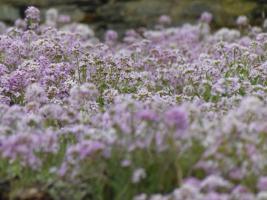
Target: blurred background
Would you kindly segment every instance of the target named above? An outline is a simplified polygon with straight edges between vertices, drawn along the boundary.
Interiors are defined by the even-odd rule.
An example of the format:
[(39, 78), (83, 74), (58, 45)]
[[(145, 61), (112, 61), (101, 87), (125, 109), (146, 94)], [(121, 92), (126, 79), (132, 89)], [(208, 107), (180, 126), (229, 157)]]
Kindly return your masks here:
[(150, 27), (154, 25), (160, 15), (165, 14), (171, 16), (173, 25), (178, 25), (183, 23), (196, 21), (203, 11), (209, 11), (214, 15), (214, 19), (212, 23), (213, 28), (218, 28), (224, 26), (233, 27), (237, 16), (246, 14), (253, 25), (261, 25), (267, 11), (267, 0), (0, 0), (0, 20), (11, 23), (16, 19), (23, 16), (24, 11), (27, 6), (32, 5), (36, 6), (44, 11), (52, 7), (56, 8), (63, 14), (70, 15), (73, 20), (91, 24), (95, 31), (100, 33), (107, 29), (114, 29), (122, 33), (125, 29), (145, 26), (146, 27)]

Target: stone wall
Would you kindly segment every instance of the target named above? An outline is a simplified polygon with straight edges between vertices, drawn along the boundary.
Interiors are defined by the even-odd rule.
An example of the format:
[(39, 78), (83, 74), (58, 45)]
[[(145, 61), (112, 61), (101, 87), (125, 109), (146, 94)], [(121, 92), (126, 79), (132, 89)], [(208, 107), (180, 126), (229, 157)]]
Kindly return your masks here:
[(90, 23), (94, 25), (97, 30), (112, 28), (122, 30), (130, 27), (147, 26), (154, 24), (159, 15), (166, 14), (172, 16), (174, 24), (180, 24), (186, 21), (195, 21), (202, 11), (209, 11), (214, 14), (215, 18), (213, 24), (215, 26), (229, 26), (233, 25), (235, 20), (238, 15), (247, 15), (252, 19), (253, 23), (261, 23), (262, 19), (263, 11), (266, 11), (267, 0), (0, 0), (0, 20), (11, 22), (23, 14), (23, 10), (29, 5), (34, 5), (44, 10), (50, 7), (56, 7), (63, 13), (71, 15), (74, 20)]

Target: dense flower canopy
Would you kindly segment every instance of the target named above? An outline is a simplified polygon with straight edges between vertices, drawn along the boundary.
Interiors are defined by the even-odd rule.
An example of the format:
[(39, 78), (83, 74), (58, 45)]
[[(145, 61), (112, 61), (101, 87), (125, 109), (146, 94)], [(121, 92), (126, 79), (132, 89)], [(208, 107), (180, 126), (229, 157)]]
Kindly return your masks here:
[(196, 25), (186, 24), (180, 27), (168, 27), (172, 20), (167, 16), (163, 16), (154, 30), (142, 29), (142, 31), (128, 30), (121, 39), (115, 30), (107, 30), (104, 42), (96, 38), (91, 28), (87, 25), (71, 22), (68, 16), (61, 15), (54, 9), (47, 10), (46, 19), (42, 24), (39, 9), (30, 6), (26, 11), (26, 18), (17, 20), (14, 26), (5, 28), (0, 37), (0, 176), (7, 180), (18, 177), (12, 189), (17, 192), (16, 187), (34, 187), (36, 183), (53, 185), (47, 191), (56, 199), (123, 199), (146, 200), (245, 200), (264, 199), (267, 194), (267, 159), (266, 133), (267, 105), (267, 34), (259, 27), (250, 27), (247, 18), (243, 16), (237, 19), (238, 29), (223, 28), (214, 32), (210, 30), (212, 14), (205, 12)]

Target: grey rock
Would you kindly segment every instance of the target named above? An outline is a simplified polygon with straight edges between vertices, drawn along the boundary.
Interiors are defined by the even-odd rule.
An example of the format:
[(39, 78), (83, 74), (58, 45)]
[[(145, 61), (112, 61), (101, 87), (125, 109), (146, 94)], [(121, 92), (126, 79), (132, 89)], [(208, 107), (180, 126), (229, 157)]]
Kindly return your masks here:
[(20, 15), (19, 10), (15, 7), (8, 5), (1, 5), (0, 3), (0, 20), (3, 21), (11, 21), (9, 22), (15, 21), (18, 17), (19, 19)]
[(92, 3), (99, 2), (99, 0), (0, 0), (0, 4), (8, 4), (16, 6), (34, 5), (37, 6), (45, 6), (45, 7), (49, 6), (60, 5), (64, 5), (76, 3)]
[(82, 21), (85, 17), (85, 12), (82, 11), (78, 6), (74, 5), (61, 5), (57, 6), (54, 6), (54, 8), (56, 8), (59, 12), (61, 14), (69, 15), (73, 21)]
[(233, 26), (235, 22), (236, 17), (240, 15), (248, 15), (252, 22), (262, 23), (261, 13), (267, 13), (267, 4), (261, 4), (266, 0), (0, 0), (0, 20), (11, 21), (15, 20), (19, 15), (27, 6), (32, 5), (38, 6), (43, 11), (51, 7), (57, 8), (61, 13), (70, 15), (73, 20), (93, 24), (97, 30), (104, 30), (108, 28), (113, 28), (123, 31), (128, 28), (133, 28), (143, 26), (150, 27), (155, 25), (159, 16), (163, 14), (170, 15), (175, 26), (187, 22), (195, 22), (203, 11), (208, 11), (214, 14), (214, 19), (211, 25), (216, 27), (227, 26)]

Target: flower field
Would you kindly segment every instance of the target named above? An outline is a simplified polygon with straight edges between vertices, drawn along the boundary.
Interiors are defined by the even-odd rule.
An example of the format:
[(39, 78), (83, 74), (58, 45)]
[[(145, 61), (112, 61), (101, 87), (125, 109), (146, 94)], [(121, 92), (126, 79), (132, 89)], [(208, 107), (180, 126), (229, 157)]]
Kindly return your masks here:
[(79, 200), (237, 200), (267, 200), (267, 33), (263, 33), (266, 27), (252, 27), (245, 16), (238, 17), (236, 28), (232, 29), (227, 28), (211, 31), (212, 15), (205, 12), (195, 24), (185, 24), (179, 27), (170, 27), (171, 19), (167, 16), (160, 17), (154, 29), (141, 28), (137, 30), (129, 30), (121, 37), (114, 30), (107, 30), (104, 39), (98, 39), (87, 25), (72, 22), (68, 16), (61, 15), (54, 9), (49, 9), (42, 20), (39, 9), (30, 6), (25, 12), (25, 19), (18, 19), (12, 28), (0, 23), (0, 199)]

